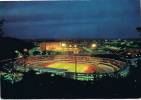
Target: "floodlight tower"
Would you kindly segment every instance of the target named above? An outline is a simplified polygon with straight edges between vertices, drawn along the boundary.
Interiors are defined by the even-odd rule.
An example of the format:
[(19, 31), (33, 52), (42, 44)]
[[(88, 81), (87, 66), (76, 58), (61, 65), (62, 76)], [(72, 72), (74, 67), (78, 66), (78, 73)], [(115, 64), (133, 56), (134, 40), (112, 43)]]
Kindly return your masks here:
[(74, 77), (76, 80), (77, 72), (77, 60), (76, 55), (79, 53), (76, 51), (74, 51), (74, 55), (75, 67)]
[(63, 48), (63, 54), (65, 52), (64, 48), (66, 47), (66, 43), (61, 43), (61, 45)]

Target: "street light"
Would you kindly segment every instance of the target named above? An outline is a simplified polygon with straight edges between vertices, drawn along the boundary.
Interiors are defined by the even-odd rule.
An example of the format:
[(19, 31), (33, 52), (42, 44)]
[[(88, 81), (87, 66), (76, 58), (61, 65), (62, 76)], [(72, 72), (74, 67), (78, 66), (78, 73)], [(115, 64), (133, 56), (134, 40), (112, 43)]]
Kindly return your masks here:
[(28, 49), (26, 48), (23, 49), (24, 53), (23, 55), (24, 59), (24, 69), (26, 72), (26, 64), (28, 60), (28, 55), (27, 55), (28, 53)]
[(76, 51), (74, 51), (74, 54), (75, 66), (74, 78), (76, 79), (77, 73), (77, 57), (75, 56), (79, 53)]

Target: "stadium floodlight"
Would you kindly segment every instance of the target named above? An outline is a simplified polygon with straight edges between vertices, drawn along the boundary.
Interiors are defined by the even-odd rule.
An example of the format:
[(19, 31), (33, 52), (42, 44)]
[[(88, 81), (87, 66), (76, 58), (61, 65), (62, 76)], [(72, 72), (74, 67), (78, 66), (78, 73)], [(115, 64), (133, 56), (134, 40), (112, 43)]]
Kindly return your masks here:
[(66, 44), (64, 43), (60, 44), (63, 46), (61, 47), (66, 47)]
[(92, 48), (96, 48), (97, 46), (94, 42), (91, 46)]
[(72, 46), (73, 45), (69, 45), (70, 49)]
[(75, 49), (77, 46), (78, 45), (74, 45)]

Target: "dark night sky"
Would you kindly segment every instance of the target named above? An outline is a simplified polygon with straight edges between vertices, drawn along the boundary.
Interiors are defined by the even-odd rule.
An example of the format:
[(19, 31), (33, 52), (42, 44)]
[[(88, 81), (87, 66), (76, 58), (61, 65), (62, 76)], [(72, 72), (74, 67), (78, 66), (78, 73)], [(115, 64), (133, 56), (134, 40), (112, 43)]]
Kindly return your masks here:
[(6, 20), (4, 27), (5, 35), (8, 36), (19, 38), (32, 39), (40, 39), (44, 38), (47, 39), (51, 39), (56, 38), (54, 39), (77, 38), (135, 38), (139, 37), (139, 33), (136, 31), (136, 27), (140, 25), (140, 8), (139, 1), (141, 0), (93, 0), (91, 1), (70, 1), (64, 2), (66, 1), (59, 2), (55, 1), (55, 2), (6, 2), (0, 2), (0, 18), (5, 18)]

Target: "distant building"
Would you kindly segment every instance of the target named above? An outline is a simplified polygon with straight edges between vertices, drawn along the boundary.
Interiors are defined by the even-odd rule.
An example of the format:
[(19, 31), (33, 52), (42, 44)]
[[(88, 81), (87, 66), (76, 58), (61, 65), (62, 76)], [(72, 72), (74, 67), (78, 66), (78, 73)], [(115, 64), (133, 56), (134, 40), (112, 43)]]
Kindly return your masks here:
[(55, 51), (66, 52), (79, 53), (80, 52), (80, 48), (78, 48), (77, 44), (73, 43), (69, 43), (57, 42), (42, 42), (41, 44), (40, 42), (40, 47), (41, 51)]

